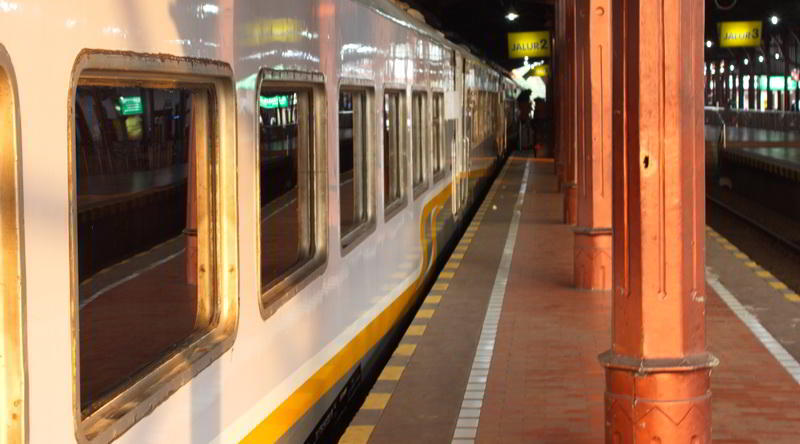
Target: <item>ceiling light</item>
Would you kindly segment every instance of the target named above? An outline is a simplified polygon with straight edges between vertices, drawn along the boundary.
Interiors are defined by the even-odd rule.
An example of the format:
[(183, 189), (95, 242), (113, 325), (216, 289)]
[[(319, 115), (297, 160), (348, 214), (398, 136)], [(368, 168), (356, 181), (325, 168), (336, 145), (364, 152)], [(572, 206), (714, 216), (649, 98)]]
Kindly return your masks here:
[(734, 71), (735, 69), (735, 65), (730, 65), (729, 69), (730, 71)]
[(763, 63), (764, 61), (764, 57), (763, 55), (759, 55), (758, 59), (759, 63)]
[(749, 59), (747, 58), (746, 57), (743, 61), (743, 63), (745, 66), (749, 65)]
[(514, 10), (510, 10), (506, 15), (505, 17), (508, 21), (512, 22), (518, 18), (519, 16)]
[(775, 53), (775, 59), (778, 60), (780, 59), (780, 55), (779, 53)]
[(775, 15), (774, 15), (769, 18), (771, 19), (769, 19), (772, 25), (777, 25), (779, 22), (779, 18)]
[(706, 42), (706, 46), (707, 48), (711, 48), (713, 46), (713, 42), (711, 40), (707, 40)]

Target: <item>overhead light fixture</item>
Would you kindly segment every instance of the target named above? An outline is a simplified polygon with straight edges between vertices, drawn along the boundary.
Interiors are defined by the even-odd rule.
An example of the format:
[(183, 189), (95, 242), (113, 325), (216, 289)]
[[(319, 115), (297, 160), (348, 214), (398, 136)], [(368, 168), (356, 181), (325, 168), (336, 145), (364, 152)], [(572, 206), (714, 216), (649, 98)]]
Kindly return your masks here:
[(776, 15), (772, 15), (769, 20), (772, 25), (776, 25), (779, 23), (779, 19)]
[(711, 48), (713, 46), (713, 42), (711, 40), (707, 40), (706, 42), (706, 46), (707, 48)]
[(764, 57), (763, 55), (759, 55), (758, 59), (759, 63), (763, 63), (764, 61)]
[(745, 66), (749, 65), (749, 59), (747, 58), (746, 57), (743, 61), (743, 63)]
[(512, 22), (518, 18), (520, 16), (512, 9), (506, 14), (505, 18), (510, 22)]
[(780, 55), (779, 53), (775, 53), (775, 59), (778, 60), (780, 59)]
[(734, 71), (735, 69), (735, 65), (730, 65), (729, 69), (730, 71)]

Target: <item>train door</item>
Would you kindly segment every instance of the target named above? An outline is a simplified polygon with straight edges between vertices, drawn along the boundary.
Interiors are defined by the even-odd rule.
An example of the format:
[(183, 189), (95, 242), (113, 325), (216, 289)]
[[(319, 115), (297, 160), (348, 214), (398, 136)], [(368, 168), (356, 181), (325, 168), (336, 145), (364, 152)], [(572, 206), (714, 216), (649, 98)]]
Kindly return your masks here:
[(463, 169), (463, 159), (462, 150), (466, 135), (464, 132), (463, 124), (455, 120), (463, 120), (464, 94), (464, 59), (456, 52), (455, 57), (454, 71), (455, 75), (455, 90), (449, 95), (449, 99), (447, 105), (448, 119), (448, 123), (452, 122), (454, 138), (450, 141), (451, 155), (451, 182), (452, 196), (451, 201), (453, 214), (458, 215), (461, 208), (461, 199), (462, 193), (461, 176)]
[(3, 340), (0, 344), (0, 372), (2, 396), (0, 418), (0, 442), (25, 442), (25, 380), (22, 325), (23, 305), (22, 279), (20, 257), (20, 235), (18, 171), (19, 154), (18, 109), (13, 71), (11, 67), (10, 58), (2, 45), (0, 45), (0, 209), (2, 216), (0, 220), (0, 280), (3, 302), (0, 306), (0, 315), (3, 327)]
[(467, 202), (468, 194), (469, 149), (472, 141), (470, 140), (471, 130), (471, 114), (469, 107), (466, 84), (467, 63), (463, 58), (457, 55), (456, 58), (456, 92), (458, 100), (459, 117), (462, 123), (458, 127), (460, 134), (453, 146), (453, 169), (452, 173), (453, 193), (453, 213), (458, 214)]

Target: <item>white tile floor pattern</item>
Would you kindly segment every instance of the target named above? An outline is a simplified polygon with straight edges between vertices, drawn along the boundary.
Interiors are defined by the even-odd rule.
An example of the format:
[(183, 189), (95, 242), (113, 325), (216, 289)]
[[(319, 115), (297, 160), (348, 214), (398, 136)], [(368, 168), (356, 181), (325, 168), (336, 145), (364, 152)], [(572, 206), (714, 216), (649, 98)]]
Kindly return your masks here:
[[(523, 178), (517, 198), (511, 222), (493, 287), (478, 344), (453, 437), (452, 444), (473, 444), (476, 436), (489, 371), (509, 273), (518, 230), (520, 217), (528, 180), (530, 163), (526, 163)], [(494, 195), (498, 186), (503, 180), (497, 180), (493, 186), (489, 196), (481, 206), (479, 213), (491, 207)], [(505, 174), (506, 167), (498, 179), (502, 179)], [(478, 226), (473, 220), (472, 225)]]

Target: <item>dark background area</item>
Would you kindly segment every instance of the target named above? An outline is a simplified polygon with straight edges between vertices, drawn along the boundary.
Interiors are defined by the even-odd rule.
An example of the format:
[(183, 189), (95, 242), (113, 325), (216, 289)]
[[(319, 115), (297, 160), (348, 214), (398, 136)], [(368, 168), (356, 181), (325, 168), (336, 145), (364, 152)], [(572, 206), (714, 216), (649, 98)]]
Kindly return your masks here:
[[(424, 15), (427, 22), (444, 33), (450, 40), (468, 47), (476, 54), (491, 60), (508, 69), (521, 66), (522, 60), (508, 60), (506, 33), (510, 32), (554, 29), (554, 0), (400, 0)], [(796, 34), (800, 33), (800, 0), (705, 0), (706, 14), (706, 38), (718, 43), (716, 23), (722, 21), (751, 20), (764, 20), (765, 32), (778, 31), (768, 23), (769, 16), (776, 15), (781, 19), (779, 26), (784, 33), (790, 29)], [(731, 57), (730, 50), (718, 48), (716, 44), (706, 52), (709, 59)], [(510, 23), (504, 16), (512, 9), (520, 16)]]
[[(401, 0), (423, 14), (429, 24), (445, 33), (448, 39), (468, 47), (476, 54), (491, 60), (507, 69), (515, 68), (522, 65), (522, 60), (511, 60), (507, 58), (508, 47), (506, 33), (513, 32), (553, 29), (554, 23), (553, 0)], [(511, 23), (504, 17), (512, 7), (520, 17)]]

